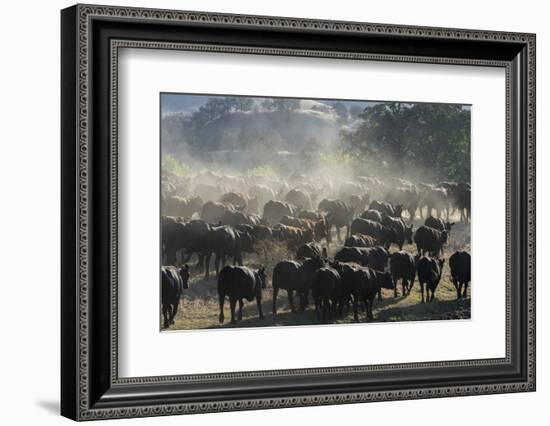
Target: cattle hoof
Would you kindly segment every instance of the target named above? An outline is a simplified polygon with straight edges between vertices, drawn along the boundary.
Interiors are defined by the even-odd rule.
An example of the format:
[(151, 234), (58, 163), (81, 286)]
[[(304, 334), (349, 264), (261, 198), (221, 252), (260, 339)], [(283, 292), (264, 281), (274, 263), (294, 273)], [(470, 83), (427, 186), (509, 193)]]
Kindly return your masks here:
[(259, 318), (260, 319), (264, 319), (264, 315), (260, 315)]
[(224, 322), (224, 315), (220, 315), (219, 318), (219, 322), (222, 323)]

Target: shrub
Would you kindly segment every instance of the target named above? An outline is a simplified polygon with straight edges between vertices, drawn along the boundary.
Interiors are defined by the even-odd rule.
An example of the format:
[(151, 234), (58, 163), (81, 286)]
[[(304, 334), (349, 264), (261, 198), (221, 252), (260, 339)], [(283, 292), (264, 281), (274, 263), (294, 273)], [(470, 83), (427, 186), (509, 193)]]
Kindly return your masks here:
[(168, 171), (175, 174), (179, 176), (187, 176), (191, 174), (193, 170), (187, 165), (179, 161), (171, 154), (163, 154), (161, 166), (162, 170)]

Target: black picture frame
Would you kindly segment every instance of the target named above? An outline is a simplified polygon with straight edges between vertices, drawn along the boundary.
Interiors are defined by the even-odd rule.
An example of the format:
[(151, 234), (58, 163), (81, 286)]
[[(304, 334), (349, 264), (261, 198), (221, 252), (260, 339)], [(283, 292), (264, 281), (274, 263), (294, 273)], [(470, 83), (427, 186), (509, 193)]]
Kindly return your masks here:
[[(76, 5), (61, 11), (62, 90), (61, 143), (62, 178), (61, 387), (61, 414), (75, 420), (82, 420), (285, 407), (528, 391), (535, 391), (535, 34), (347, 22), (87, 5)], [(271, 55), (296, 55), (392, 61), (496, 66), (506, 69), (507, 219), (506, 275), (507, 287), (507, 332), (506, 357), (497, 359), (345, 367), (185, 376), (119, 378), (117, 373), (116, 280), (117, 239), (116, 96), (116, 49), (125, 46), (167, 49), (190, 48)]]

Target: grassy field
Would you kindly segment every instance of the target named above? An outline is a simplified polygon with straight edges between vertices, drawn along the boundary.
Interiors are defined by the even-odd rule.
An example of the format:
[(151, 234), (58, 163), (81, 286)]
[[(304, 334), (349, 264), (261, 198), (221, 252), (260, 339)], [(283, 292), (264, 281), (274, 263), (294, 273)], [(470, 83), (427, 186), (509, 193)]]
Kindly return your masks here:
[[(279, 291), (277, 302), (277, 316), (272, 316), (272, 291), (270, 279), (274, 265), (281, 259), (293, 257), (285, 248), (277, 245), (262, 246), (259, 256), (248, 256), (244, 264), (254, 268), (261, 264), (265, 265), (268, 276), (267, 288), (262, 291), (262, 304), (264, 319), (259, 319), (255, 301), (245, 303), (243, 310), (243, 319), (235, 324), (230, 323), (229, 303), (226, 299), (224, 312), (226, 321), (223, 325), (218, 323), (219, 307), (217, 293), (217, 283), (214, 270), (209, 280), (205, 280), (203, 274), (199, 274), (193, 269), (189, 285), (181, 302), (175, 321), (169, 330), (183, 330), (212, 328), (305, 325), (318, 324), (311, 298), (309, 307), (305, 312), (291, 313), (286, 291)], [(470, 287), (466, 299), (457, 300), (456, 291), (450, 279), (450, 272), (447, 259), (456, 250), (470, 250), (470, 225), (457, 224), (445, 249), (445, 262), (442, 279), (436, 291), (434, 302), (421, 304), (420, 286), (416, 280), (410, 295), (401, 297), (401, 284), (398, 285), (398, 298), (393, 298), (393, 290), (382, 290), (383, 300), (375, 299), (373, 313), (375, 322), (470, 319)], [(351, 310), (343, 318), (336, 320), (336, 323), (353, 323), (353, 314)], [(404, 249), (414, 254), (417, 250), (415, 245), (406, 245)], [(367, 322), (366, 314), (360, 311), (358, 319), (362, 322)], [(329, 252), (330, 258), (340, 245), (334, 243)], [(294, 302), (297, 306), (297, 296)]]

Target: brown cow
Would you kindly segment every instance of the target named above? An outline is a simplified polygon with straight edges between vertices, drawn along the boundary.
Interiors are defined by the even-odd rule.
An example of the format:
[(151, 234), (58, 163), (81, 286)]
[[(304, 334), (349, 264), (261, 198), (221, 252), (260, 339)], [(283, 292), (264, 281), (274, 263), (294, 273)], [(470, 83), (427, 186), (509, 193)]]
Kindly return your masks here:
[(315, 241), (319, 242), (328, 235), (326, 221), (323, 219), (316, 221), (311, 220), (307, 219), (302, 219), (289, 216), (284, 216), (281, 220), (281, 224), (295, 227), (300, 228), (305, 231), (312, 231)]
[(292, 247), (297, 247), (303, 244), (313, 241), (313, 232), (310, 230), (304, 230), (300, 228), (296, 227), (280, 224), (275, 227), (278, 231), (279, 239), (288, 243)]

